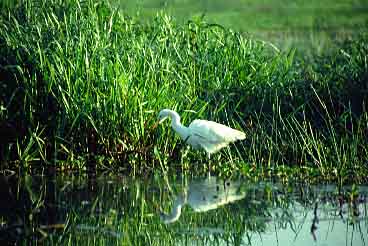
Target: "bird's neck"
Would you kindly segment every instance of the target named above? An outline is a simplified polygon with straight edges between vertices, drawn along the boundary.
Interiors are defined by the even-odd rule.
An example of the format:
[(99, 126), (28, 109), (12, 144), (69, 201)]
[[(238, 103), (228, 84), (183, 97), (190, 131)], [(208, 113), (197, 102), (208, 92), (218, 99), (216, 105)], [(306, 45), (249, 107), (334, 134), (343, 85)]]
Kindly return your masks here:
[(180, 117), (176, 112), (172, 111), (171, 114), (172, 121), (171, 124), (172, 128), (184, 139), (186, 139), (188, 135), (188, 131), (187, 127), (183, 126), (180, 121)]
[(174, 129), (174, 126), (181, 126), (180, 118), (179, 114), (174, 111), (170, 110), (167, 111), (169, 111), (168, 114), (172, 120), (172, 126)]

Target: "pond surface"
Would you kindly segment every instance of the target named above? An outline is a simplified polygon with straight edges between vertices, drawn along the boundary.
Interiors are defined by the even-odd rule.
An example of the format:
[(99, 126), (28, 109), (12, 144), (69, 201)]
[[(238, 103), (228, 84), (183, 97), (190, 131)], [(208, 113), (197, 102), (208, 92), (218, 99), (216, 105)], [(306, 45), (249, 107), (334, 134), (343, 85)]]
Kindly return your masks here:
[(367, 204), (368, 186), (337, 186), (333, 184), (311, 185), (304, 183), (285, 184), (274, 181), (266, 181), (256, 182), (245, 179), (195, 178), (157, 175), (149, 178), (136, 179), (115, 175), (88, 175), (84, 174), (44, 175), (34, 175), (3, 173), (0, 177), (0, 234), (1, 246), (10, 243), (24, 245), (43, 243), (51, 245), (197, 245), (368, 245), (368, 208)]

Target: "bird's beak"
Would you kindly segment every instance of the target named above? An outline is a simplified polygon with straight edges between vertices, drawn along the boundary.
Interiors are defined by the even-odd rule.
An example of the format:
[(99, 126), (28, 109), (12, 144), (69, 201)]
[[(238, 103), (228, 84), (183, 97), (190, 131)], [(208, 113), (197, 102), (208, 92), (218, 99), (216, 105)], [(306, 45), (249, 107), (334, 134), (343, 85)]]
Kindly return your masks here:
[(159, 118), (158, 123), (159, 124), (160, 124), (168, 118), (166, 115), (165, 117)]
[(163, 117), (165, 118), (162, 118), (156, 121), (154, 125), (152, 127), (153, 129), (157, 128), (157, 126), (167, 119), (167, 117)]
[(165, 117), (161, 119), (159, 119), (158, 124), (160, 124), (168, 118)]

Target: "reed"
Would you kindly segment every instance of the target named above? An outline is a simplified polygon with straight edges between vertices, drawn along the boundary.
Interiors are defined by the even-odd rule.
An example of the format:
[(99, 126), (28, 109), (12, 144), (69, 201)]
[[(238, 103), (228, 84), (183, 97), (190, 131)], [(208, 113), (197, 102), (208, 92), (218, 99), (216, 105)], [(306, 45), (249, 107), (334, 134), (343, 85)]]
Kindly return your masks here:
[(60, 168), (87, 168), (86, 164), (93, 158), (98, 168), (116, 168), (136, 173), (158, 169), (173, 162), (187, 162), (188, 168), (194, 170), (197, 160), (206, 160), (198, 153), (189, 152), (183, 159), (182, 142), (165, 128), (153, 129), (158, 111), (163, 108), (171, 108), (181, 113), (183, 122), (187, 123), (196, 118), (211, 119), (247, 132), (247, 140), (232, 147), (218, 156), (218, 172), (230, 172), (235, 169), (246, 170), (248, 165), (265, 170), (286, 166), (316, 168), (323, 175), (333, 178), (367, 173), (366, 166), (368, 157), (367, 122), (367, 33), (338, 44), (336, 48), (312, 59), (305, 59), (295, 48), (283, 53), (266, 43), (249, 39), (230, 29), (197, 18), (182, 24), (164, 14), (157, 14), (149, 23), (125, 15), (102, 1), (56, 0), (47, 1), (27, 0), (11, 6), (2, 6), (0, 24), (0, 70), (1, 92), (0, 129), (2, 136), (0, 156), (3, 161), (2, 168), (29, 167), (41, 159), (45, 165)]

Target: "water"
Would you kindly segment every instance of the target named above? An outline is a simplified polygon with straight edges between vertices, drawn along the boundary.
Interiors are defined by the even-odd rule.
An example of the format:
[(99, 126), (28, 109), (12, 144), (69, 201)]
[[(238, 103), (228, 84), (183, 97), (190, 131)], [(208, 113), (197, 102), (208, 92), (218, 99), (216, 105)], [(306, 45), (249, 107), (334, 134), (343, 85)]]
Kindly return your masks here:
[(367, 202), (368, 186), (309, 185), (305, 183), (284, 184), (274, 181), (253, 182), (246, 179), (235, 179), (223, 180), (215, 177), (195, 179), (157, 176), (140, 179), (135, 179), (111, 174), (94, 176), (73, 174), (55, 175), (20, 175), (8, 172), (0, 175), (0, 245), (15, 244), (81, 245), (223, 245), (368, 245), (368, 211)]

